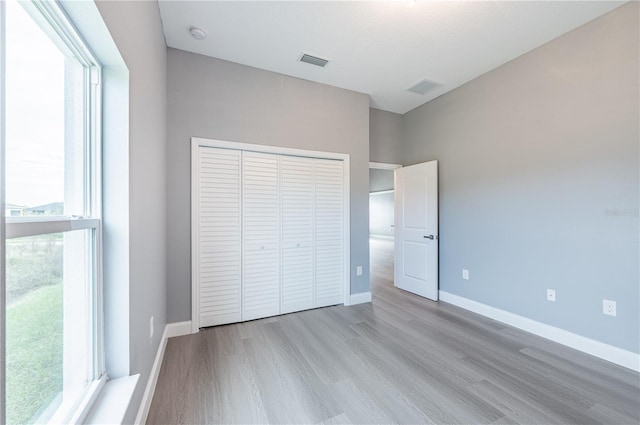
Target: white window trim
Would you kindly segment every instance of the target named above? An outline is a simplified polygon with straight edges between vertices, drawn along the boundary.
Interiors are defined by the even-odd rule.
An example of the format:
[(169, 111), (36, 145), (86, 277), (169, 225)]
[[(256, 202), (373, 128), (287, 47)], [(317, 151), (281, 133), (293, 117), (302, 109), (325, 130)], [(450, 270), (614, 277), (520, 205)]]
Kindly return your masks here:
[[(5, 308), (6, 300), (5, 296), (6, 292), (5, 275), (5, 219), (4, 215), (5, 207), (5, 177), (4, 166), (0, 166), (0, 171), (0, 370), (3, 374), (6, 369), (5, 352)], [(0, 164), (5, 164), (5, 83), (4, 78), (0, 77)], [(6, 75), (5, 70), (5, 2), (0, 0), (0, 76)], [(6, 423), (6, 410), (5, 406), (6, 394), (5, 379), (0, 379), (0, 423)]]
[(28, 220), (15, 219), (7, 217), (5, 226), (6, 232), (6, 239), (18, 238), (32, 236), (55, 233), (68, 232), (77, 230), (90, 229), (100, 230), (100, 219), (90, 219), (78, 218), (80, 219), (58, 217), (46, 218), (39, 220), (33, 220), (30, 216)]
[(89, 413), (93, 405), (98, 398), (102, 389), (107, 381), (107, 377), (104, 373), (100, 378), (91, 382), (80, 400), (73, 406), (69, 406), (61, 405), (54, 413), (48, 422), (52, 424), (64, 423), (71, 424), (82, 424)]

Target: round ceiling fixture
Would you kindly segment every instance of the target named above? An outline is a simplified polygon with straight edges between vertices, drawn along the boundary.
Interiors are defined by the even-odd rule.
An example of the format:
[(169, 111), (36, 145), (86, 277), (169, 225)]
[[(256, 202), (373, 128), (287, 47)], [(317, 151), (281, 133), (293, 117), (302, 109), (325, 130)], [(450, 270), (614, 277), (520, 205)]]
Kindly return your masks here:
[(196, 40), (203, 41), (207, 36), (206, 32), (200, 28), (195, 27), (191, 27), (189, 30), (190, 35)]

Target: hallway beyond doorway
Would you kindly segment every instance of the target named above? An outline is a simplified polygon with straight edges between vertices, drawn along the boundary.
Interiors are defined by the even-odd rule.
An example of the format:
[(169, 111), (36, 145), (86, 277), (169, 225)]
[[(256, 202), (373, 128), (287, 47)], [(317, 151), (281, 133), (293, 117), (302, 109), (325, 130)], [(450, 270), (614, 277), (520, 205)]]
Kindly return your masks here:
[(388, 287), (393, 289), (394, 263), (394, 241), (389, 239), (385, 239), (370, 237), (369, 241), (370, 253), (370, 259), (371, 291), (374, 296), (380, 289)]

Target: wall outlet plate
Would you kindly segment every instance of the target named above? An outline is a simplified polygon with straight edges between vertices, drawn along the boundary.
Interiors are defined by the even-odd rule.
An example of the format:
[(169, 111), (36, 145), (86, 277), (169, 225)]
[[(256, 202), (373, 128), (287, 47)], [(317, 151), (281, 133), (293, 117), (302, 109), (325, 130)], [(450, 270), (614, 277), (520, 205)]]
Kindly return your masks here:
[(616, 316), (617, 314), (617, 310), (616, 301), (609, 300), (605, 299), (603, 299), (603, 314), (611, 316)]
[(551, 302), (555, 302), (556, 300), (556, 291), (553, 289), (547, 289), (547, 300)]
[(469, 280), (469, 270), (465, 269), (462, 269), (462, 278), (465, 280)]
[(357, 276), (361, 276), (362, 274), (362, 266), (357, 266), (356, 271)]

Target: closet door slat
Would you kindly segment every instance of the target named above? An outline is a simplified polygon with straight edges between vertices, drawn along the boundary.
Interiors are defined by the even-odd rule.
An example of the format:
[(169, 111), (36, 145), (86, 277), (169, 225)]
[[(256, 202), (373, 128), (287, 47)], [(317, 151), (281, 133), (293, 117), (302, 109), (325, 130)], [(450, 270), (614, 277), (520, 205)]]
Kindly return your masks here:
[(279, 155), (265, 153), (243, 152), (243, 213), (243, 279), (242, 320), (251, 320), (280, 314), (280, 208)]
[(315, 215), (315, 307), (320, 307), (344, 303), (344, 298), (344, 209), (344, 169), (342, 161), (316, 159), (314, 163)]
[(282, 313), (286, 313), (314, 308), (313, 228), (313, 210), (314, 206), (313, 187), (313, 160), (308, 158), (281, 156), (282, 232)]
[(232, 150), (204, 147), (200, 147), (198, 184), (199, 196), (198, 220), (200, 225), (199, 240), (199, 307), (200, 313), (199, 326), (204, 327), (241, 321), (241, 227), (239, 218), (241, 213), (241, 152)]

